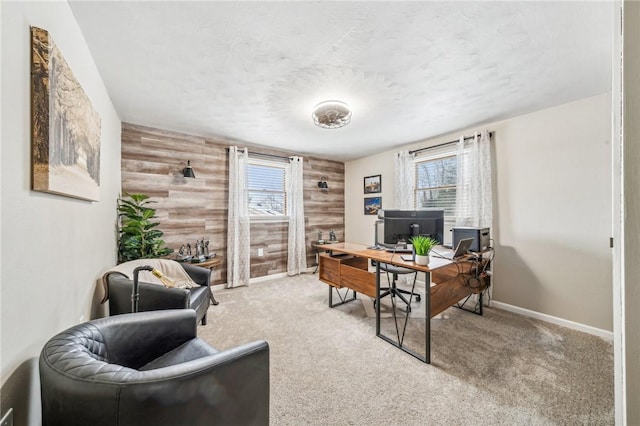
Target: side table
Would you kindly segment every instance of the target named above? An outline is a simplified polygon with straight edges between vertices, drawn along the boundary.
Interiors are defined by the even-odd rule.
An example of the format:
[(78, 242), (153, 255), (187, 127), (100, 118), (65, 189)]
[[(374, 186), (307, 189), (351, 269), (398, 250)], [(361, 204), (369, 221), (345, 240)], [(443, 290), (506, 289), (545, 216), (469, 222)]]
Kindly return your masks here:
[[(202, 267), (207, 268), (213, 271), (215, 268), (219, 267), (222, 263), (222, 257), (216, 256), (209, 259), (199, 262), (184, 262), (189, 263), (193, 265)], [(209, 284), (211, 304), (218, 305), (219, 303), (214, 297), (213, 293), (211, 290)]]

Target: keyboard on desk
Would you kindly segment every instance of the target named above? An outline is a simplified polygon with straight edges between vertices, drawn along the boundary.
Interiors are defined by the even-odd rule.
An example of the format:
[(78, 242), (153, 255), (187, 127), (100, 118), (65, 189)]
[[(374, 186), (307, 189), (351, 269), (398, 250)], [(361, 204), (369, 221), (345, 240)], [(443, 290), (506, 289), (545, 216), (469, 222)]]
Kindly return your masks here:
[(395, 253), (412, 253), (413, 251), (412, 249), (402, 248), (386, 248), (385, 251)]

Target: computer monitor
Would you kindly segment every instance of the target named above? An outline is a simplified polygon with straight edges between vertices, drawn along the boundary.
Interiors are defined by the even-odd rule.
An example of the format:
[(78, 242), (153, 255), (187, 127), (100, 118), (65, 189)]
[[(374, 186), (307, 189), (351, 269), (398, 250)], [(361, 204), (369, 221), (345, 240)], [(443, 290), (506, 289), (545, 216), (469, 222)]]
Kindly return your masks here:
[(428, 209), (424, 210), (383, 210), (378, 216), (384, 220), (384, 245), (396, 245), (400, 240), (409, 243), (412, 236), (421, 235), (425, 235), (437, 240), (441, 244), (443, 243), (444, 225), (444, 210), (440, 209)]

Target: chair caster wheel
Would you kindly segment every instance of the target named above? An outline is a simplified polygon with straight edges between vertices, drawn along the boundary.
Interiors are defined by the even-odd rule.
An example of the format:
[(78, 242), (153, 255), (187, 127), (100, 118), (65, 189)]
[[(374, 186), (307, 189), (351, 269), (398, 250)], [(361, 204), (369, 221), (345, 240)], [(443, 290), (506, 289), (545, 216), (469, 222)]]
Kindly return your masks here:
[(417, 295), (416, 297), (416, 301), (419, 302), (421, 301), (421, 296)]

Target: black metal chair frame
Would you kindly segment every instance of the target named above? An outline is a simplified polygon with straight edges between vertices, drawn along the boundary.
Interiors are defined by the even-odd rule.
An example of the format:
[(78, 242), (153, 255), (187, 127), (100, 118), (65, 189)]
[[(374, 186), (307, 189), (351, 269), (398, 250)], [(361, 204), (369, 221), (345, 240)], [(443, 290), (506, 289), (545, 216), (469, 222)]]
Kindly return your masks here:
[[(414, 275), (412, 288), (415, 288), (415, 284), (417, 277), (417, 271), (411, 269), (393, 266), (380, 262), (380, 269), (386, 272), (388, 282), (390, 283), (390, 287), (381, 287), (380, 290), (385, 290), (380, 294), (380, 298), (390, 295), (393, 297), (397, 296), (399, 298), (407, 305), (407, 311), (411, 312), (410, 301), (403, 295), (415, 296), (415, 301), (420, 302), (421, 298), (420, 294), (402, 289), (397, 287), (396, 283), (399, 274), (408, 274), (413, 273)], [(392, 273), (392, 280), (389, 279), (389, 274)], [(390, 272), (388, 268), (393, 268), (394, 270)], [(375, 307), (375, 300), (374, 305)]]

